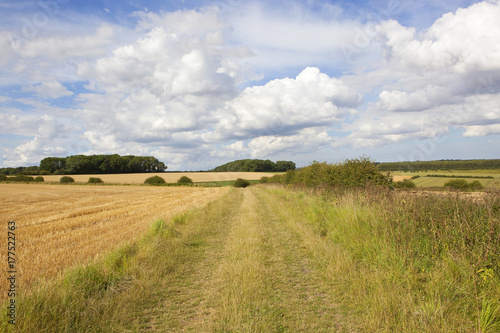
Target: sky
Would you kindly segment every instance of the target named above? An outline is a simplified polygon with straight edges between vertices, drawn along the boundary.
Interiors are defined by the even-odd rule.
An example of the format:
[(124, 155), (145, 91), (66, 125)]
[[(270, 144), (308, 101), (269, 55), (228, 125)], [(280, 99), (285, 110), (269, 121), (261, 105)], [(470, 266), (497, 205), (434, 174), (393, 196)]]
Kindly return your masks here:
[(315, 160), (334, 163), (366, 155), (376, 162), (452, 159), (500, 159), (500, 1), (444, 0), (400, 1), (386, 0), (331, 1), (321, 0), (261, 1), (243, 0), (164, 1), (115, 0), (17, 0), (0, 2), (0, 167), (37, 165), (45, 157), (103, 154), (154, 156), (174, 170), (207, 170), (236, 159), (251, 158), (294, 161), (299, 166), (305, 166)]

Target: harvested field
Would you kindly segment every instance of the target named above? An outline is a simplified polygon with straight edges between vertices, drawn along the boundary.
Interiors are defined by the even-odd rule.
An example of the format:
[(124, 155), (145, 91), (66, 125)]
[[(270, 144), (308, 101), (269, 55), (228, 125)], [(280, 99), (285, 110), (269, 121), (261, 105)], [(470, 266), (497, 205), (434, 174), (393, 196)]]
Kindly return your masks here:
[(396, 182), (402, 181), (407, 179), (411, 179), (413, 177), (411, 176), (397, 175), (393, 175), (392, 178), (393, 181)]
[[(141, 184), (149, 177), (157, 175), (165, 179), (166, 183), (175, 183), (180, 177), (185, 176), (189, 177), (195, 182), (231, 181), (240, 178), (251, 180), (258, 180), (264, 176), (272, 176), (276, 173), (248, 172), (188, 172), (168, 173), (147, 173), (125, 174), (111, 174), (77, 175), (69, 175), (76, 180), (74, 181), (84, 183), (88, 181), (89, 177), (97, 177), (102, 179), (106, 183), (131, 184)], [(63, 175), (45, 175), (44, 178), (45, 182), (58, 182)]]
[[(52, 277), (69, 266), (95, 258), (121, 243), (134, 240), (145, 232), (153, 222), (159, 219), (167, 219), (189, 207), (198, 207), (224, 194), (228, 188), (171, 187), (135, 186), (77, 186), (30, 184), (0, 184), (0, 211), (5, 229), (8, 221), (16, 221), (16, 247), (18, 288), (26, 289), (41, 277)], [(6, 297), (6, 278), (0, 282), (0, 298)], [(7, 231), (0, 241), (1, 249), (7, 249)], [(6, 252), (1, 251), (1, 261), (7, 263)], [(1, 266), (4, 273), (7, 269), (6, 264)]]

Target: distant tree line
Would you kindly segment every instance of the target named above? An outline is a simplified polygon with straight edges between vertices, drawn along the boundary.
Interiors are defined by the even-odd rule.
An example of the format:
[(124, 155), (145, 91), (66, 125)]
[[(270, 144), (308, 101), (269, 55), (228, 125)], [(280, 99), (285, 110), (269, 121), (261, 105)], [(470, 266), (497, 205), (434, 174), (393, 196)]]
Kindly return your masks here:
[(426, 161), (404, 162), (397, 162), (379, 163), (377, 166), (380, 171), (415, 171), (438, 170), (466, 170), (489, 169), (500, 169), (500, 159), (492, 159), (490, 160), (448, 160)]
[(260, 182), (267, 183), (296, 184), (310, 186), (324, 186), (328, 187), (351, 186), (365, 186), (369, 184), (391, 186), (391, 180), (389, 176), (383, 173), (377, 168), (376, 164), (366, 157), (348, 159), (341, 163), (334, 164), (322, 163), (314, 161), (312, 164), (297, 171), (291, 170), (283, 174), (276, 175), (271, 177), (262, 177)]
[(295, 170), (296, 166), (294, 162), (290, 161), (278, 161), (275, 163), (270, 160), (250, 159), (245, 159), (241, 160), (238, 160), (224, 164), (213, 169), (212, 171), (217, 172), (285, 172), (289, 170)]
[(39, 173), (39, 167), (37, 166), (29, 166), (27, 167), (12, 167), (0, 168), (0, 174), (5, 175), (38, 175)]
[(115, 154), (113, 155), (75, 155), (63, 158), (53, 157), (49, 157), (42, 160), (39, 168), (40, 174), (99, 174), (122, 173), (140, 173), (163, 172), (167, 169), (167, 166), (154, 157), (150, 156), (134, 156), (132, 155), (122, 156)]
[(134, 156), (132, 155), (122, 156), (115, 154), (113, 155), (75, 155), (67, 157), (49, 157), (45, 158), (40, 162), (40, 166), (5, 168), (0, 168), (0, 174), (9, 175), (37, 175), (60, 174), (99, 174), (122, 173), (141, 173), (164, 172), (168, 167), (153, 156)]

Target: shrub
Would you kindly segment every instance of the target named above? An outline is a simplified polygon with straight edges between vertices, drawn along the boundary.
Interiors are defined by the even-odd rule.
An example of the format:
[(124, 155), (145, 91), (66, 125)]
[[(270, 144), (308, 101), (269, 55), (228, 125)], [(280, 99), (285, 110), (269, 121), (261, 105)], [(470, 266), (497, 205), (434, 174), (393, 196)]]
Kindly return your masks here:
[(92, 184), (104, 183), (102, 179), (100, 178), (94, 177), (90, 177), (87, 183)]
[(450, 189), (466, 191), (467, 190), (480, 190), (484, 189), (484, 186), (478, 181), (477, 180), (470, 183), (463, 179), (454, 179), (456, 180), (451, 180), (445, 183), (444, 186), (450, 188)]
[(8, 181), (23, 182), (30, 182), (34, 181), (34, 178), (30, 176), (22, 175), (16, 175), (16, 176), (8, 178)]
[(37, 176), (36, 178), (35, 176), (34, 182), (44, 182), (44, 178), (41, 176)]
[(264, 176), (260, 178), (259, 183), (267, 183), (269, 181), (269, 177), (265, 176)]
[(75, 182), (74, 178), (67, 176), (65, 176), (60, 178), (60, 183), (73, 183)]
[(182, 185), (189, 185), (193, 184), (192, 178), (191, 180), (190, 178), (186, 176), (182, 176), (182, 177), (178, 179), (177, 184)]
[(415, 188), (416, 186), (416, 185), (413, 181), (406, 179), (405, 180), (397, 182), (394, 183), (394, 187), (397, 188)]
[(154, 176), (147, 178), (144, 182), (144, 184), (155, 185), (164, 184), (166, 183), (164, 179), (162, 177), (158, 176)]
[(469, 184), (468, 185), (469, 189), (474, 190), (480, 190), (484, 189), (484, 187), (480, 182), (476, 180), (477, 181), (474, 181)]
[(6, 181), (7, 180), (7, 176), (3, 174), (0, 174), (0, 181)]
[(250, 185), (250, 182), (247, 180), (240, 178), (238, 178), (234, 183), (233, 187), (244, 188)]

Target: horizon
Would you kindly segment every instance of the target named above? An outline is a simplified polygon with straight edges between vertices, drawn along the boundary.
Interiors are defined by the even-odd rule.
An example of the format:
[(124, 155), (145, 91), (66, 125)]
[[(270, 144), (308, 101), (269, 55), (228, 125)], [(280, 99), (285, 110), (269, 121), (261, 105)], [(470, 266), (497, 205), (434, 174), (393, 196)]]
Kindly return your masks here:
[(248, 158), (292, 161), (302, 168), (315, 160), (333, 163), (365, 155), (379, 163), (423, 161), (499, 159), (500, 137), (500, 1), (392, 1), (366, 0), (350, 1), (302, 0), (273, 2), (232, 0), (143, 1), (140, 5), (132, 1), (93, 0), (82, 3), (65, 0), (3, 1), (0, 5), (0, 68), (3, 80), (0, 84), (0, 168), (39, 165), (42, 158), (108, 154), (153, 156), (167, 165), (169, 171), (209, 170), (231, 161)]

